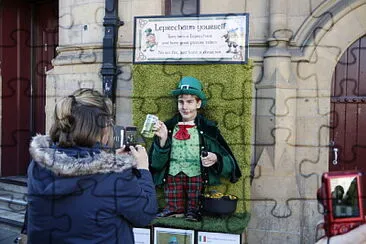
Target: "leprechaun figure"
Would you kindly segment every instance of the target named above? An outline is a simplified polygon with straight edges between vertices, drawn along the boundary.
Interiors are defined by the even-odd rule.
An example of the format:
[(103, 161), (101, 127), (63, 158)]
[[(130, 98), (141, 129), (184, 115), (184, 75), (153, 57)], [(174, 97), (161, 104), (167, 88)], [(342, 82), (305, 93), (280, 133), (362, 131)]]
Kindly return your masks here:
[(166, 122), (158, 121), (154, 126), (155, 133), (154, 140), (149, 153), (150, 161), (150, 168), (156, 185), (160, 185), (164, 184), (164, 192), (166, 205), (162, 211), (157, 214), (157, 218), (168, 217), (184, 217), (191, 221), (201, 221), (201, 216), (200, 209), (203, 190), (206, 185), (215, 185), (220, 184), (220, 177), (229, 178), (231, 182), (236, 182), (241, 175), (241, 173), (235, 158), (228, 145), (214, 122), (207, 119), (202, 115), (198, 113), (199, 109), (205, 106), (207, 100), (202, 88), (201, 82), (197, 78), (187, 76), (182, 78), (179, 83), (177, 89), (172, 91), (172, 95), (177, 96), (178, 109), (178, 113), (172, 118)]

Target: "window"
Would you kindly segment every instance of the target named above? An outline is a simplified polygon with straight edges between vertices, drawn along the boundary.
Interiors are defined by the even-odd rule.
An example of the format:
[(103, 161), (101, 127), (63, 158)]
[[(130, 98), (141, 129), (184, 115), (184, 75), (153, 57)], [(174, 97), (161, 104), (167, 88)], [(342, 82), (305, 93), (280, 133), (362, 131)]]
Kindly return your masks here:
[(195, 15), (199, 14), (199, 0), (165, 0), (165, 14), (168, 15), (185, 15), (183, 16), (191, 15)]

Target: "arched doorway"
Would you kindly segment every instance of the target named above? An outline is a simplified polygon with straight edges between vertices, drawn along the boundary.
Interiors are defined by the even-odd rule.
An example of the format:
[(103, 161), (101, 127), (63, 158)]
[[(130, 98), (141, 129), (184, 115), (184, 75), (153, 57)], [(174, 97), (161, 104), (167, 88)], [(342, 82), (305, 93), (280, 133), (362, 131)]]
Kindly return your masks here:
[[(331, 145), (329, 159), (329, 170), (334, 171), (357, 170), (366, 174), (366, 164), (364, 157), (366, 154), (366, 65), (366, 34), (353, 43), (343, 54), (337, 64), (332, 78), (331, 97), (330, 136)], [(366, 191), (366, 175), (362, 178), (363, 196)], [(366, 202), (364, 198), (364, 207)]]

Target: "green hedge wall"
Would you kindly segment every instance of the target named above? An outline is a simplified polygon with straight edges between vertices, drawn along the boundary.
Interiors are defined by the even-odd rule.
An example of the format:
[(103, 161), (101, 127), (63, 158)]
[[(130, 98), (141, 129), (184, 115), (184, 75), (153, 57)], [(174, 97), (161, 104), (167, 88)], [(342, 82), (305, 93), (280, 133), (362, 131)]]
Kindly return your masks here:
[[(239, 199), (236, 213), (241, 214), (249, 212), (250, 186), (251, 135), (252, 127), (252, 89), (253, 85), (252, 78), (252, 63), (244, 65), (240, 64), (175, 65), (137, 64), (133, 65), (133, 120), (135, 125), (141, 130), (146, 114), (155, 114), (163, 121), (168, 119), (177, 112), (176, 98), (170, 95), (170, 91), (176, 88), (182, 76), (192, 76), (198, 78), (203, 84), (205, 93), (208, 98), (207, 106), (200, 111), (208, 118), (217, 122), (220, 130), (230, 146), (235, 156), (239, 163), (243, 176), (237, 183), (233, 184), (225, 180), (222, 185), (215, 187), (210, 187), (210, 190), (214, 189), (224, 193), (237, 195)], [(164, 204), (163, 197), (159, 196), (160, 204)], [(147, 141), (147, 147), (150, 146), (151, 141)]]

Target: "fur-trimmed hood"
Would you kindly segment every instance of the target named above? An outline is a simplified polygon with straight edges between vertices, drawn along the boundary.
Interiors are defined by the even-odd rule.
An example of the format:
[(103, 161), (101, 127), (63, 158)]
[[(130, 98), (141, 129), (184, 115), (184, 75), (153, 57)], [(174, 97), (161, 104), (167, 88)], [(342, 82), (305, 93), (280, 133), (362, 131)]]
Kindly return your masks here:
[(33, 138), (30, 147), (30, 153), (34, 161), (39, 165), (52, 171), (55, 175), (62, 176), (68, 176), (68, 177), (115, 172), (122, 172), (136, 166), (136, 162), (132, 155), (122, 155), (105, 152), (99, 148), (60, 148), (54, 145), (49, 136), (45, 135), (38, 135)]

